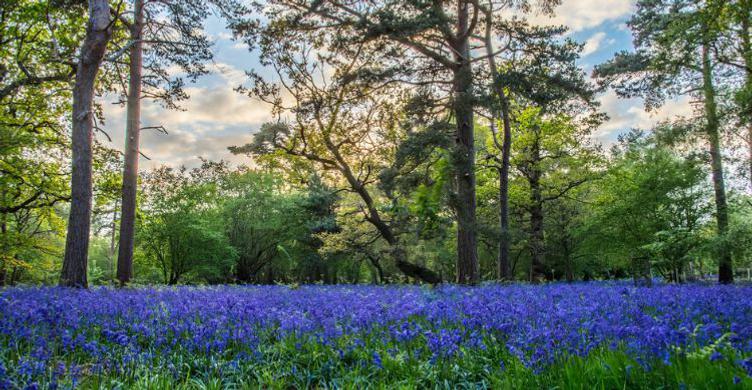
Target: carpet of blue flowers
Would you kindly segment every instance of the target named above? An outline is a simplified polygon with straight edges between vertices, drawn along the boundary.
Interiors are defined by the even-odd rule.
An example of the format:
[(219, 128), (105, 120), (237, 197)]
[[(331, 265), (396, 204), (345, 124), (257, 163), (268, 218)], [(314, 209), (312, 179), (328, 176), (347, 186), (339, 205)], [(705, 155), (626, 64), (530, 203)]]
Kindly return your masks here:
[(201, 287), (69, 290), (58, 288), (12, 288), (0, 290), (0, 388), (114, 387), (191, 388), (316, 386), (321, 387), (458, 386), (504, 388), (556, 385), (567, 386), (644, 387), (663, 386), (752, 387), (752, 287), (687, 285), (638, 288), (625, 284), (586, 283), (537, 286), (428, 287), (408, 286)]

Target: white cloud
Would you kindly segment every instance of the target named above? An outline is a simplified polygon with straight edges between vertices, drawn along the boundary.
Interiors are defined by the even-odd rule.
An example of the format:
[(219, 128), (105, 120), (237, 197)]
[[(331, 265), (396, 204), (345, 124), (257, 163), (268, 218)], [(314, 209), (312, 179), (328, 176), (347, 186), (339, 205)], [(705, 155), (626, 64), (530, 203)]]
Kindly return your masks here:
[(186, 92), (191, 96), (190, 100), (182, 104), (183, 111), (166, 110), (156, 104), (144, 101), (143, 118), (144, 123), (148, 125), (157, 125), (161, 123), (168, 127), (176, 128), (181, 127), (191, 127), (201, 133), (211, 131), (215, 131), (223, 127), (239, 125), (246, 125), (251, 126), (271, 119), (269, 107), (259, 102), (250, 99), (232, 90), (234, 85), (229, 84), (224, 86), (207, 88), (196, 87), (186, 88)]
[(589, 55), (597, 51), (600, 47), (606, 37), (606, 32), (598, 32), (586, 40), (581, 55), (584, 57)]
[(197, 135), (189, 131), (175, 131), (167, 135), (152, 133), (144, 133), (142, 140), (142, 152), (152, 160), (141, 162), (146, 168), (163, 165), (176, 166), (184, 165), (189, 166), (195, 166), (199, 164), (198, 156), (216, 161), (220, 159), (238, 164), (248, 162), (248, 158), (244, 156), (234, 156), (226, 148), (230, 146), (242, 145), (249, 142), (248, 131), (225, 135)]
[[(243, 71), (226, 64), (218, 63), (217, 68), (218, 82), (208, 83), (204, 80), (198, 84), (184, 89), (192, 97), (181, 104), (183, 111), (167, 110), (147, 99), (142, 102), (142, 126), (163, 126), (169, 131), (167, 135), (146, 129), (141, 136), (141, 149), (151, 160), (142, 159), (141, 164), (146, 169), (164, 164), (172, 166), (186, 165), (193, 166), (198, 164), (198, 156), (217, 160), (222, 159), (239, 162), (241, 158), (231, 155), (227, 150), (227, 146), (240, 145), (248, 142), (250, 132), (258, 128), (264, 122), (272, 119), (270, 107), (263, 103), (236, 92), (232, 89), (246, 79)], [(105, 126), (113, 141), (111, 146), (123, 151), (125, 124), (125, 107), (104, 102)]]
[(232, 34), (227, 31), (221, 31), (215, 35), (215, 38), (221, 40), (232, 40), (233, 36)]
[(247, 77), (245, 71), (237, 68), (232, 65), (225, 63), (220, 62), (214, 64), (213, 67), (215, 72), (228, 82), (235, 86), (247, 81)]
[(607, 21), (613, 20), (629, 15), (633, 8), (634, 0), (564, 0), (562, 4), (556, 8), (554, 16), (542, 15), (538, 14), (530, 18), (532, 23), (544, 25), (564, 25), (575, 31), (581, 31), (581, 30), (598, 26)]
[(612, 142), (618, 134), (634, 128), (649, 130), (660, 122), (678, 117), (690, 117), (693, 113), (693, 108), (690, 101), (690, 97), (686, 96), (675, 99), (668, 100), (657, 110), (649, 112), (645, 110), (641, 99), (620, 99), (612, 90), (600, 97), (601, 109), (608, 114), (610, 119), (594, 134), (595, 138), (605, 143)]

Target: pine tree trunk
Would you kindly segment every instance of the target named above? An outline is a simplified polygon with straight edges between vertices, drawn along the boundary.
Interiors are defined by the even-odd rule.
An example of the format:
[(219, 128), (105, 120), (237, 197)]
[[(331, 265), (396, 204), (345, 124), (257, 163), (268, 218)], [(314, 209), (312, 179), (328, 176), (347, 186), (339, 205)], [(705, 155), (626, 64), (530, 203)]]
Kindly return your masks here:
[(84, 288), (88, 287), (87, 274), (88, 250), (92, 201), (92, 130), (93, 126), (92, 109), (95, 81), (106, 50), (107, 44), (111, 36), (109, 13), (109, 3), (105, 0), (89, 0), (89, 18), (86, 35), (81, 49), (73, 93), (72, 122), (72, 161), (71, 202), (64, 259), (60, 281), (61, 286), (77, 287)]
[(458, 39), (454, 48), (457, 66), (454, 70), (453, 79), (453, 106), (457, 127), (457, 131), (453, 156), (456, 191), (456, 198), (453, 203), (457, 218), (457, 283), (464, 284), (476, 284), (479, 280), (479, 268), (477, 256), (477, 244), (475, 215), (476, 207), (474, 162), (474, 125), (472, 85), (472, 71), (470, 59), (468, 30), (469, 16), (468, 8), (470, 4), (465, 0), (458, 0)]
[(503, 129), (502, 154), (502, 166), (500, 172), (500, 187), (499, 191), (500, 211), (500, 229), (501, 235), (499, 245), (498, 263), (500, 279), (508, 280), (512, 278), (510, 263), (510, 249), (511, 237), (509, 229), (509, 180), (510, 160), (512, 136), (511, 131), (511, 123), (508, 104), (505, 99), (502, 106)]
[[(506, 152), (502, 159), (502, 166), (499, 170), (499, 210), (500, 236), (498, 246), (497, 271), (497, 278), (500, 280), (508, 280), (512, 279), (509, 255), (511, 238), (509, 232), (509, 204), (508, 200), (509, 168), (509, 163), (508, 152)], [(507, 144), (506, 136), (504, 143)]]
[(122, 202), (117, 271), (117, 277), (121, 285), (125, 285), (133, 277), (133, 256), (135, 236), (135, 221), (136, 211), (140, 129), (142, 74), (142, 47), (143, 11), (143, 0), (135, 0), (134, 9), (134, 19), (130, 29), (130, 39), (134, 42), (130, 49), (130, 72), (129, 88), (127, 100), (127, 121), (122, 192)]
[[(719, 124), (716, 104), (709, 45), (705, 44), (702, 48), (702, 67), (704, 104), (706, 120), (706, 134), (708, 138), (709, 150), (711, 158), (711, 167), (715, 198), (717, 228), (719, 237), (724, 238), (728, 230), (728, 211), (725, 188), (719, 130)], [(719, 283), (733, 283), (733, 267), (731, 254), (726, 244), (719, 246), (718, 260), (719, 264)]]
[(531, 192), (530, 220), (531, 226), (530, 242), (531, 256), (530, 281), (534, 283), (539, 282), (539, 278), (543, 273), (544, 255), (544, 222), (543, 199), (542, 190), (540, 181), (542, 175), (539, 166), (541, 158), (540, 155), (540, 137), (538, 134), (531, 149), (531, 167), (528, 176), (528, 182)]
[(506, 280), (512, 279), (509, 253), (511, 238), (509, 232), (509, 198), (508, 194), (509, 184), (510, 157), (512, 137), (511, 130), (511, 120), (509, 110), (509, 104), (495, 59), (496, 54), (493, 44), (491, 19), (486, 24), (485, 40), (486, 52), (489, 69), (492, 75), (493, 89), (496, 99), (492, 112), (492, 119), (491, 129), (495, 128), (497, 119), (501, 119), (503, 128), (502, 141), (500, 146), (495, 130), (493, 136), (493, 140), (496, 147), (501, 150), (502, 156), (501, 166), (498, 170), (499, 176), (499, 214), (500, 234), (498, 246), (497, 271), (497, 279)]

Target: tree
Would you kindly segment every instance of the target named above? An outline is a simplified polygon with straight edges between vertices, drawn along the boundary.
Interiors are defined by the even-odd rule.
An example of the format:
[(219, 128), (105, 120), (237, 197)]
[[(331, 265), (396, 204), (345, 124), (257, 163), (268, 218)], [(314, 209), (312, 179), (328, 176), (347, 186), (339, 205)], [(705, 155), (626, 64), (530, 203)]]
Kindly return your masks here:
[(228, 281), (231, 269), (236, 260), (237, 254), (225, 233), (226, 221), (223, 217), (221, 190), (221, 182), (227, 175), (226, 167), (220, 163), (205, 162), (202, 166), (189, 171), (185, 168), (175, 169), (164, 167), (155, 170), (146, 175), (144, 188), (145, 208), (148, 212), (139, 233), (145, 238), (139, 241), (147, 256), (156, 261), (165, 283), (172, 285), (179, 283), (189, 277), (196, 281), (214, 283)]
[(319, 174), (314, 172), (308, 177), (304, 194), (298, 204), (304, 217), (304, 221), (301, 225), (305, 228), (302, 235), (298, 239), (301, 249), (296, 251), (299, 260), (297, 266), (299, 279), (308, 282), (323, 281), (327, 280), (327, 276), (333, 274), (340, 268), (338, 263), (330, 260), (342, 257), (344, 262), (351, 262), (350, 256), (330, 256), (321, 249), (327, 244), (325, 240), (327, 235), (340, 233), (342, 229), (337, 220), (336, 210), (341, 197), (334, 188), (327, 186), (322, 180)]
[(18, 280), (24, 270), (48, 269), (56, 264), (50, 259), (59, 254), (59, 236), (65, 225), (59, 222), (60, 205), (71, 199), (68, 184), (68, 168), (59, 162), (68, 157), (68, 138), (67, 123), (60, 119), (70, 114), (71, 97), (69, 85), (75, 74), (76, 51), (84, 31), (83, 7), (76, 2), (60, 1), (14, 1), (0, 2), (0, 123), (0, 241), (3, 255), (0, 259), (0, 283), (12, 283)]
[[(247, 92), (273, 105), (274, 113), (291, 115), (291, 123), (278, 122), (264, 124), (251, 143), (243, 146), (229, 148), (234, 153), (262, 156), (266, 155), (285, 156), (308, 161), (326, 172), (333, 173), (347, 190), (357, 195), (362, 204), (358, 206), (366, 222), (372, 225), (392, 248), (395, 261), (400, 270), (407, 275), (431, 283), (441, 282), (439, 276), (424, 267), (408, 262), (398, 237), (379, 209), (372, 188), (384, 157), (389, 155), (389, 144), (381, 144), (394, 130), (393, 109), (394, 102), (384, 93), (391, 83), (372, 83), (364, 77), (378, 69), (374, 68), (376, 52), (368, 49), (364, 44), (351, 48), (340, 47), (336, 51), (325, 54), (312, 52), (310, 46), (303, 42), (285, 41), (270, 41), (264, 46), (262, 59), (275, 68), (281, 86), (294, 100), (288, 104), (279, 95), (279, 88), (257, 77), (254, 86)], [(331, 76), (322, 75), (322, 79), (312, 76), (321, 71), (331, 71)]]
[(129, 80), (127, 106), (126, 135), (122, 189), (120, 235), (118, 249), (117, 277), (122, 285), (129, 281), (133, 273), (133, 254), (136, 206), (136, 192), (138, 176), (139, 142), (141, 126), (140, 115), (141, 104), (143, 47), (142, 37), (144, 18), (144, 0), (135, 0), (133, 13), (134, 17), (129, 28), (130, 38), (132, 42), (129, 61)]
[(86, 271), (87, 265), (92, 195), (92, 139), (93, 117), (92, 108), (96, 78), (112, 33), (112, 22), (110, 18), (110, 8), (108, 2), (103, 0), (89, 0), (89, 17), (86, 34), (81, 48), (73, 94), (72, 119), (73, 128), (72, 135), (72, 159), (71, 206), (67, 233), (65, 253), (60, 281), (61, 286), (88, 288)]
[[(251, 41), (258, 37), (259, 41), (281, 40), (304, 31), (328, 31), (331, 35), (330, 45), (349, 47), (365, 44), (381, 46), (379, 63), (391, 65), (370, 76), (415, 85), (423, 85), (449, 98), (438, 99), (444, 109), (441, 115), (445, 121), (451, 118), (454, 123), (452, 155), (453, 189), (451, 200), (457, 223), (457, 281), (461, 283), (476, 283), (479, 279), (475, 214), (476, 204), (475, 188), (474, 113), (477, 103), (474, 87), (477, 79), (473, 68), (484, 56), (476, 57), (473, 42), (483, 43), (484, 38), (480, 30), (485, 24), (483, 18), (495, 18), (498, 11), (530, 11), (529, 1), (511, 2), (499, 1), (486, 8), (478, 2), (463, 0), (447, 3), (432, 1), (394, 2), (389, 1), (365, 2), (279, 0), (263, 4), (268, 11), (266, 28), (257, 29), (258, 24), (248, 23), (237, 26), (237, 30)], [(537, 2), (545, 12), (558, 4), (558, 0)]]
[(529, 247), (531, 255), (531, 262), (529, 275), (530, 281), (535, 282), (545, 273), (544, 204), (557, 200), (567, 195), (570, 191), (592, 179), (599, 160), (598, 149), (587, 144), (589, 128), (578, 124), (563, 114), (545, 116), (540, 108), (528, 108), (518, 114), (515, 153), (512, 159), (512, 166), (516, 168), (525, 184), (518, 186), (524, 195), (519, 206), (525, 210), (529, 217)]
[[(267, 276), (266, 281), (274, 281), (274, 263), (293, 242), (304, 235), (306, 214), (301, 206), (299, 198), (296, 194), (282, 193), (282, 182), (271, 176), (251, 171), (233, 173), (229, 175), (226, 191), (230, 194), (223, 206), (224, 217), (227, 222), (226, 229), (230, 244), (236, 249), (238, 256), (234, 271), (235, 280), (240, 283), (261, 282), (265, 281), (261, 274), (265, 268)], [(286, 272), (277, 272), (278, 276)]]
[[(703, 129), (707, 140), (715, 197), (717, 231), (719, 236), (724, 236), (728, 229), (728, 209), (724, 176), (720, 133), (721, 127), (716, 98), (716, 72), (719, 62), (714, 49), (719, 42), (722, 18), (717, 17), (722, 10), (723, 2), (710, 0), (701, 2), (689, 1), (643, 0), (638, 3), (637, 11), (629, 23), (633, 31), (636, 53), (621, 52), (610, 61), (597, 67), (594, 74), (606, 85), (615, 85), (617, 93), (624, 97), (643, 96), (648, 108), (659, 106), (667, 96), (676, 96), (691, 92), (703, 102)], [(719, 268), (718, 279), (721, 283), (733, 283), (733, 265), (730, 251), (723, 246), (719, 246), (717, 255)]]
[(710, 213), (706, 200), (709, 194), (702, 189), (706, 176), (701, 167), (701, 161), (691, 157), (682, 157), (659, 141), (660, 131), (649, 137), (638, 131), (634, 131), (621, 137), (619, 144), (613, 149), (608, 171), (594, 188), (592, 213), (586, 218), (583, 232), (585, 244), (591, 251), (605, 254), (610, 260), (612, 269), (630, 269), (636, 279), (650, 276), (652, 267), (668, 276), (679, 274), (689, 260), (688, 253), (703, 246), (701, 236), (704, 221)]
[(567, 194), (556, 199), (546, 202), (544, 227), (546, 240), (545, 249), (547, 263), (544, 267), (546, 271), (551, 270), (551, 279), (572, 282), (576, 280), (580, 275), (585, 276), (585, 272), (594, 270), (594, 264), (601, 266), (605, 263), (600, 256), (587, 252), (584, 245), (583, 229), (589, 215), (589, 211), (587, 203), (592, 197), (593, 187), (597, 186), (600, 181), (596, 179), (572, 189)]
[(6, 104), (18, 95), (22, 95), (38, 87), (64, 85), (73, 78), (76, 72), (76, 50), (83, 31), (81, 27), (84, 23), (81, 16), (82, 11), (81, 2), (76, 0), (41, 1), (11, 0), (0, 3), (0, 28), (2, 33), (0, 54), (4, 60), (0, 66), (0, 101)]
[[(499, 177), (498, 193), (500, 234), (498, 242), (497, 279), (511, 278), (509, 252), (511, 238), (509, 234), (509, 177), (512, 148), (514, 104), (532, 104), (551, 106), (561, 103), (571, 104), (580, 100), (587, 105), (593, 105), (593, 92), (582, 76), (582, 72), (576, 63), (582, 46), (569, 39), (560, 39), (566, 29), (562, 27), (537, 27), (520, 20), (495, 19), (487, 16), (484, 44), (487, 54), (489, 81), (486, 87), (489, 98), (483, 99), (488, 112), (493, 144), (486, 149), (482, 159), (493, 161)], [(503, 49), (495, 51), (494, 38), (501, 40)], [(502, 129), (501, 134), (497, 131), (499, 121)], [(493, 4), (488, 12), (493, 16)]]
[(733, 132), (746, 143), (748, 156), (747, 167), (749, 179), (752, 185), (752, 29), (750, 21), (752, 17), (752, 1), (746, 0), (732, 0), (730, 1), (719, 2), (720, 9), (718, 13), (719, 23), (718, 21), (719, 33), (718, 42), (713, 45), (713, 52), (719, 62), (725, 66), (724, 75), (725, 87), (731, 88), (733, 92), (733, 104), (735, 108), (732, 112), (736, 116), (739, 127), (746, 126), (746, 130)]
[[(205, 64), (212, 59), (211, 43), (202, 30), (204, 22), (213, 9), (230, 20), (236, 15), (246, 11), (235, 0), (213, 0), (209, 2), (194, 0), (180, 0), (152, 1), (134, 0), (132, 20), (122, 16), (117, 19), (127, 28), (129, 36), (125, 44), (109, 60), (116, 61), (119, 55), (127, 50), (130, 54), (128, 64), (129, 83), (125, 99), (127, 108), (126, 133), (123, 174), (118, 263), (118, 279), (122, 285), (129, 281), (133, 272), (133, 256), (138, 173), (139, 147), (140, 133), (142, 129), (140, 115), (142, 98), (150, 98), (163, 104), (166, 108), (177, 109), (180, 101), (189, 98), (183, 89), (184, 78), (194, 81), (200, 76), (207, 73)], [(176, 77), (167, 70), (172, 67), (179, 69), (182, 74)], [(160, 126), (150, 126), (143, 129), (165, 130)]]

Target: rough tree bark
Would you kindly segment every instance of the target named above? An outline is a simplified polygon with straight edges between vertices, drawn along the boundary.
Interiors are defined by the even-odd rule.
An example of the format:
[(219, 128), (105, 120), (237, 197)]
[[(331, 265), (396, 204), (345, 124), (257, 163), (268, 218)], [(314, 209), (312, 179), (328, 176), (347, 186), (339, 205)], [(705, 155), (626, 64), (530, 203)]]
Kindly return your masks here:
[(110, 8), (107, 0), (89, 0), (89, 18), (85, 37), (81, 48), (73, 92), (72, 121), (72, 160), (71, 203), (62, 271), (60, 281), (61, 286), (88, 288), (87, 275), (88, 249), (90, 229), (90, 219), (92, 203), (92, 134), (93, 123), (92, 109), (95, 81), (106, 50), (107, 44), (111, 36)]
[[(724, 237), (728, 230), (728, 211), (725, 188), (719, 130), (719, 123), (715, 98), (715, 91), (712, 78), (712, 69), (709, 44), (704, 44), (702, 48), (702, 68), (704, 105), (706, 120), (706, 132), (711, 160), (711, 168), (715, 199), (718, 236)], [(733, 283), (733, 267), (731, 254), (726, 245), (720, 245), (718, 254), (719, 272), (718, 279), (720, 283)]]
[(469, 46), (469, 25), (470, 21), (469, 8), (470, 3), (465, 0), (457, 0), (458, 21), (456, 37), (453, 47), (456, 65), (453, 71), (453, 109), (456, 121), (457, 129), (453, 156), (456, 191), (456, 198), (454, 202), (454, 208), (457, 215), (457, 245), (456, 282), (462, 284), (476, 284), (479, 280), (479, 268), (477, 256), (475, 172), (474, 139), (474, 104), (472, 78), (473, 78)]
[(509, 176), (510, 164), (511, 142), (511, 129), (508, 108), (503, 112), (504, 122), (504, 137), (502, 145), (502, 166), (500, 170), (499, 186), (500, 220), (500, 236), (498, 259), (498, 270), (499, 278), (507, 280), (512, 278), (510, 263), (510, 246), (511, 238), (509, 228)]
[(122, 203), (117, 269), (117, 278), (122, 286), (129, 282), (133, 275), (133, 256), (135, 236), (135, 220), (136, 210), (139, 150), (142, 77), (142, 56), (143, 0), (135, 0), (134, 7), (134, 18), (132, 23), (129, 27), (131, 39), (129, 73), (130, 77), (127, 101), (127, 112), (126, 135), (123, 178), (122, 187)]

